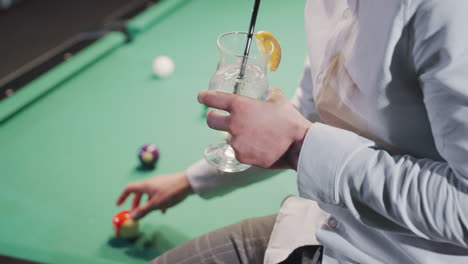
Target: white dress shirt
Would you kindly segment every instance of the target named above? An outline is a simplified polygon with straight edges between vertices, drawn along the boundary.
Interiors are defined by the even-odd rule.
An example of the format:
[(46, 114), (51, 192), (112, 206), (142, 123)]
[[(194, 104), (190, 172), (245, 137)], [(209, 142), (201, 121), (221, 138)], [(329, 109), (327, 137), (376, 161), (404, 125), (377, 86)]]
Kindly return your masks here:
[[(292, 101), (303, 115), (312, 120), (320, 119), (322, 123), (314, 123), (307, 133), (299, 159), (297, 178), (300, 196), (313, 201), (308, 209), (295, 214), (295, 219), (307, 219), (301, 227), (309, 231), (295, 233), (300, 243), (321, 243), (324, 247), (323, 263), (468, 263), (468, 9), (468, 1), (438, 0), (308, 0), (305, 10), (305, 19), (309, 58), (306, 65), (301, 83)], [(203, 196), (208, 196), (256, 181), (265, 176), (256, 167), (241, 173), (223, 174), (210, 167), (204, 160), (188, 169), (189, 181), (196, 192)], [(330, 215), (326, 221), (320, 207)], [(287, 250), (294, 243), (282, 243)]]

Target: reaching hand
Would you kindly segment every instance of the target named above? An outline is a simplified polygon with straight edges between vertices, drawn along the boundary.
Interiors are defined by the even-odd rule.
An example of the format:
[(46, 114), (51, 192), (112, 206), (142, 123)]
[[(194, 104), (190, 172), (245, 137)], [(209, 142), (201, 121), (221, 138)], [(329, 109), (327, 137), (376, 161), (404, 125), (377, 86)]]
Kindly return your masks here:
[(229, 115), (223, 115), (210, 110), (207, 116), (207, 122), (209, 127), (217, 130), (228, 131), (231, 135), (230, 144), (235, 151), (236, 157), (240, 162), (264, 168), (288, 168), (297, 169), (297, 162), (304, 138), (308, 130), (312, 123), (302, 116), (284, 96), (280, 89), (274, 88), (270, 90), (270, 96), (268, 100), (264, 101), (257, 100), (249, 97), (221, 92), (205, 91), (201, 91), (198, 96), (200, 102), (208, 106), (229, 112)]
[[(119, 206), (125, 201), (130, 194), (134, 194), (131, 217), (136, 220), (143, 217), (152, 210), (161, 209), (163, 213), (167, 210), (166, 209), (175, 205), (184, 200), (192, 191), (185, 172), (181, 172), (179, 173), (156, 176), (148, 179), (128, 184), (120, 196), (117, 202)], [(148, 201), (140, 206), (141, 199), (144, 194), (148, 195)]]

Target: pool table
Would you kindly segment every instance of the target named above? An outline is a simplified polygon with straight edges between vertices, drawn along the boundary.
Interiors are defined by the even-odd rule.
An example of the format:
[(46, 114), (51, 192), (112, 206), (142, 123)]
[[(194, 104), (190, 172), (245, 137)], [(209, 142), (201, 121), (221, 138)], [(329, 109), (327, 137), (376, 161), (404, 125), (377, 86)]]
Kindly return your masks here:
[[(0, 102), (0, 255), (47, 263), (144, 263), (172, 248), (211, 230), (251, 217), (276, 213), (284, 196), (297, 193), (294, 171), (286, 171), (274, 177), (216, 198), (206, 199), (193, 195), (164, 214), (155, 211), (140, 221), (142, 236), (132, 243), (115, 238), (111, 220), (116, 211), (130, 208), (130, 200), (120, 208), (115, 205), (116, 199), (127, 183), (158, 175), (181, 171), (201, 157), (205, 146), (220, 139), (219, 132), (209, 129), (203, 117), (204, 108), (196, 101), (197, 91), (206, 89), (217, 64), (216, 38), (222, 33), (230, 31), (247, 31), (253, 1), (187, 0), (163, 0), (125, 23), (125, 30), (110, 32), (89, 46), (27, 84), (12, 96)], [(298, 83), (306, 53), (303, 20), (304, 1), (267, 0), (262, 2), (258, 17), (256, 30), (272, 31), (283, 46), (283, 59), (278, 71), (269, 74), (270, 86), (282, 88), (286, 95), (291, 97)], [(139, 147), (147, 143), (155, 143), (159, 147), (161, 155), (156, 168), (152, 170), (140, 169), (137, 156)], [(153, 76), (151, 66), (152, 60), (159, 55), (169, 55), (175, 63), (175, 72), (170, 77), (161, 79)]]

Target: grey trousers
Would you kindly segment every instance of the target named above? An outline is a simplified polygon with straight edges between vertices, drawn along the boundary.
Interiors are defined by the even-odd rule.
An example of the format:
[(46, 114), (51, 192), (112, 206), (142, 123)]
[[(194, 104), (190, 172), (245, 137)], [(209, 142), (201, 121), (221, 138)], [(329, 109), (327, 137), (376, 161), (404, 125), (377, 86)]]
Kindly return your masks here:
[[(203, 263), (210, 264), (227, 263), (231, 264), (244, 263), (263, 263), (265, 251), (276, 220), (276, 215), (247, 219), (237, 223), (211, 232), (194, 239), (184, 244), (169, 251), (150, 262), (152, 264), (171, 264), (175, 263), (180, 264)], [(296, 249), (286, 260), (280, 263), (311, 263), (315, 264), (320, 263), (320, 252), (321, 248), (316, 246), (307, 246)]]

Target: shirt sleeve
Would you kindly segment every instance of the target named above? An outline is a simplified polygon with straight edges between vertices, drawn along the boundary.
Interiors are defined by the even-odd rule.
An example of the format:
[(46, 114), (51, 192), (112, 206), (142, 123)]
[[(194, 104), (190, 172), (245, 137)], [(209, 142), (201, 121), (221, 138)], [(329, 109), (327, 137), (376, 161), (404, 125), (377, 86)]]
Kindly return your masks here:
[[(231, 173), (227, 173), (220, 171), (213, 167), (205, 160), (200, 160), (188, 168), (187, 172), (187, 176), (190, 184), (195, 193), (199, 194), (202, 198), (209, 198), (226, 194), (234, 190), (239, 187), (248, 185), (271, 177), (282, 172), (278, 170), (267, 170), (256, 167), (252, 167), (243, 172)], [(317, 120), (317, 116), (312, 96), (312, 80), (310, 70), (309, 61), (307, 57), (305, 64), (301, 80), (294, 96), (291, 101), (294, 105), (301, 113), (305, 117), (312, 121)]]
[(187, 175), (190, 185), (194, 192), (203, 198), (207, 199), (227, 194), (240, 187), (248, 185), (264, 180), (280, 173), (283, 170), (268, 170), (256, 167), (253, 166), (244, 171), (240, 172), (229, 173), (221, 171), (212, 166), (203, 158), (188, 168)]
[(406, 155), (392, 155), (373, 142), (351, 132), (321, 124), (313, 124), (305, 138), (299, 159), (298, 174), (299, 192), (301, 196), (325, 203), (347, 208), (357, 219), (366, 224), (385, 229), (384, 221), (378, 221), (382, 217), (399, 226), (408, 232), (423, 238), (452, 244), (464, 247), (468, 246), (468, 143), (468, 49), (466, 43), (466, 26), (468, 22), (468, 2), (450, 0), (446, 1), (422, 1), (414, 16), (412, 52), (436, 146), (444, 161), (438, 161)]

